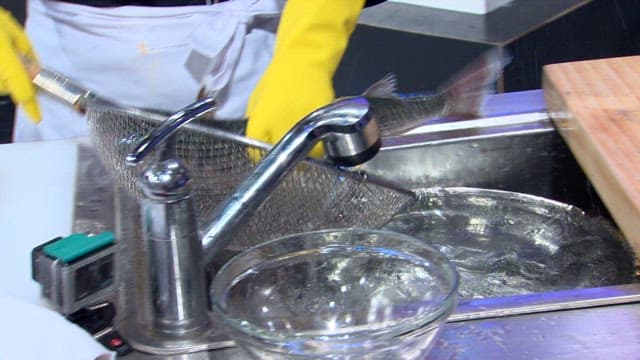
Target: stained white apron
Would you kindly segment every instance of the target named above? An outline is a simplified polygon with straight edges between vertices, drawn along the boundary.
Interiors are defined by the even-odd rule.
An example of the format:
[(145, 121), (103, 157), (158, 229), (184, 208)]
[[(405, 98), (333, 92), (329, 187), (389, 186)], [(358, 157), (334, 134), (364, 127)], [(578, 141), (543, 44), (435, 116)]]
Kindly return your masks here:
[[(42, 66), (61, 72), (84, 87), (122, 106), (174, 111), (196, 100), (199, 90), (203, 87), (217, 95), (218, 107), (216, 117), (222, 119), (241, 118), (244, 114), (248, 98), (271, 58), (278, 15), (282, 7), (283, 0), (234, 0), (212, 5), (169, 7), (153, 7), (131, 6), (108, 8), (98, 8), (49, 0), (29, 0), (26, 28)], [(13, 141), (34, 141), (88, 136), (86, 120), (67, 105), (44, 94), (38, 95), (43, 117), (41, 124), (33, 125), (21, 109), (17, 110)]]

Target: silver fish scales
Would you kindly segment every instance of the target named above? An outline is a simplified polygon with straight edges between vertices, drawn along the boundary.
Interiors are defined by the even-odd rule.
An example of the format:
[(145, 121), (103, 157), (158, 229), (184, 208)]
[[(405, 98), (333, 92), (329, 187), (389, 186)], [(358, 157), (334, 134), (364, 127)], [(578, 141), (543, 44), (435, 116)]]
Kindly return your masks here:
[(482, 112), (486, 97), (494, 91), (494, 84), (500, 76), (504, 67), (508, 64), (509, 60), (500, 50), (494, 49), (483, 54), (477, 59), (466, 66), (436, 91), (410, 94), (400, 94), (396, 92), (397, 82), (395, 75), (389, 74), (368, 88), (361, 96), (365, 97), (370, 103), (371, 112), (376, 120), (382, 136), (390, 136), (399, 134), (420, 126), (433, 119), (449, 118), (470, 118), (482, 116)]

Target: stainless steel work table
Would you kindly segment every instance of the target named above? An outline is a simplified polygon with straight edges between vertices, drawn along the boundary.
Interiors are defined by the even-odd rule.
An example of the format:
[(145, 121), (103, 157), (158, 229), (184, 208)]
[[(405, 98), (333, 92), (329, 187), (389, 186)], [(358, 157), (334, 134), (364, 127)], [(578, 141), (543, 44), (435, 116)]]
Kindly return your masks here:
[[(640, 305), (637, 301), (640, 294), (640, 287), (634, 286), (630, 291), (636, 299), (634, 303), (602, 306), (570, 310), (565, 310), (474, 320), (449, 322), (444, 327), (427, 359), (525, 359), (529, 360), (536, 359), (544, 360), (551, 359), (638, 359), (640, 347)], [(236, 349), (227, 349), (210, 354), (212, 359), (243, 359), (243, 354)]]

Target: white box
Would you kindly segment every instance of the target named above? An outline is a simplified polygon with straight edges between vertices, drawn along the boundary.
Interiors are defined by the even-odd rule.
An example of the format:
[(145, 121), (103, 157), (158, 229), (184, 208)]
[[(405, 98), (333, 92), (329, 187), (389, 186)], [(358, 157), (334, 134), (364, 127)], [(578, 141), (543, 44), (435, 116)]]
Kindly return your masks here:
[(513, 0), (388, 0), (392, 2), (402, 3), (437, 8), (447, 10), (457, 11), (475, 14), (485, 14), (512, 1)]

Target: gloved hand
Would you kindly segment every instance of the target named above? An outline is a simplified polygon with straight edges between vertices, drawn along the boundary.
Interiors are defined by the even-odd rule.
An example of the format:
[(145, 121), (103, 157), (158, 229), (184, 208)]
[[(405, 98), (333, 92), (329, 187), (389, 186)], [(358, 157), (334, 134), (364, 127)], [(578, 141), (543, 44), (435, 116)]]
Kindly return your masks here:
[[(247, 136), (273, 144), (291, 129), (295, 123), (314, 110), (333, 101), (335, 96), (332, 80), (335, 72), (348, 43), (349, 38), (355, 27), (359, 15), (364, 5), (365, 0), (288, 0), (283, 11), (277, 34), (273, 59), (251, 96), (247, 110)], [(319, 157), (323, 155), (322, 146), (316, 146), (312, 152), (312, 156)]]
[(34, 123), (38, 123), (41, 118), (39, 107), (36, 98), (36, 90), (25, 64), (37, 64), (37, 60), (28, 38), (24, 32), (21, 26), (15, 19), (10, 12), (0, 7), (0, 94), (9, 94), (15, 104), (21, 105), (29, 117)]

